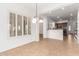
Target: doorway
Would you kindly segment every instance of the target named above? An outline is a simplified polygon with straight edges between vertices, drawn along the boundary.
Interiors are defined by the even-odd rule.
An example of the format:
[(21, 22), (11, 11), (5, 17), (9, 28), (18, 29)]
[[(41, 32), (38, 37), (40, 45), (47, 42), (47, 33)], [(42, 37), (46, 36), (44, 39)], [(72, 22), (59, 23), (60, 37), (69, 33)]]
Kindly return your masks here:
[(39, 39), (42, 40), (43, 40), (43, 21), (40, 21), (39, 24)]

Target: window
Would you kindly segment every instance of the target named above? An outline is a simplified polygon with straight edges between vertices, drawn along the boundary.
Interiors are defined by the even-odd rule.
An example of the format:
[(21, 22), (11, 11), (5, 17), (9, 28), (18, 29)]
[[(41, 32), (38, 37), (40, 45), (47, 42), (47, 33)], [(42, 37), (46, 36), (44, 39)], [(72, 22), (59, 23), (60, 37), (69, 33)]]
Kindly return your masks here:
[(9, 26), (10, 30), (10, 36), (13, 37), (11, 36), (16, 36), (16, 15), (14, 13), (10, 13), (10, 25), (9, 23), (10, 27)]
[(17, 15), (17, 35), (20, 36), (22, 35), (22, 16), (21, 15)]

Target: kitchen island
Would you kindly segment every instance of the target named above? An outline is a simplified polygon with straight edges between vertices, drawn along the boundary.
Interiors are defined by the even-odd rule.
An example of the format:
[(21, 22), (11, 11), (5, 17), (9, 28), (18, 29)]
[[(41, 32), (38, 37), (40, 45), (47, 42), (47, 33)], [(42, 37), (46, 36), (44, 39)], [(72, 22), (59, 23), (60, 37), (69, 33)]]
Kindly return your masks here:
[(63, 29), (55, 29), (51, 30), (48, 30), (48, 35), (47, 33), (48, 38), (53, 39), (63, 40)]

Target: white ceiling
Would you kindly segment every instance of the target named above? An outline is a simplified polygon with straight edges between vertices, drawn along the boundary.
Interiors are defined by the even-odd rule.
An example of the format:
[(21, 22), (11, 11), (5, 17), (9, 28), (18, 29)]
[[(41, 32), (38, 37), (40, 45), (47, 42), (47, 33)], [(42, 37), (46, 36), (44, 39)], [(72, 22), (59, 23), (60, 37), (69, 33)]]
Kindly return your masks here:
[[(73, 3), (37, 3), (37, 11), (38, 15), (44, 14), (48, 12), (52, 11), (65, 6), (71, 5)], [(31, 15), (32, 13), (34, 17), (36, 14), (36, 3), (19, 3), (21, 4), (17, 4), (25, 8), (27, 8), (27, 11), (28, 9), (31, 13)]]
[[(62, 13), (66, 14), (67, 13), (72, 10), (71, 9), (75, 10), (74, 9), (74, 8), (73, 6), (70, 10), (69, 8), (71, 7), (67, 7), (65, 6), (69, 6), (74, 4), (72, 3), (37, 3), (37, 10), (38, 16), (41, 15), (39, 16), (43, 15), (47, 15), (45, 16), (49, 15), (49, 16), (52, 15), (51, 16), (64, 15)], [(30, 13), (33, 17), (34, 16), (36, 15), (36, 3), (17, 3), (19, 4), (15, 3), (15, 5), (19, 5), (21, 7), (26, 8), (26, 12), (28, 9)], [(61, 10), (62, 7), (65, 7), (67, 8), (65, 10), (63, 13)], [(51, 13), (51, 14), (50, 14), (50, 13)]]
[(49, 12), (50, 12), (59, 8), (61, 8), (65, 6), (71, 5), (71, 3), (39, 3), (38, 5), (37, 3), (38, 9), (38, 14), (43, 14)]
[[(42, 14), (43, 18), (44, 16), (54, 20), (64, 19), (64, 20), (71, 17), (70, 13), (71, 14), (73, 15), (71, 16), (76, 16), (77, 15), (77, 11), (79, 7), (79, 4), (75, 3), (77, 4), (72, 4), (65, 6), (64, 5), (64, 9), (60, 8), (56, 9), (57, 10), (52, 10), (52, 11)], [(58, 15), (59, 18), (57, 18)]]

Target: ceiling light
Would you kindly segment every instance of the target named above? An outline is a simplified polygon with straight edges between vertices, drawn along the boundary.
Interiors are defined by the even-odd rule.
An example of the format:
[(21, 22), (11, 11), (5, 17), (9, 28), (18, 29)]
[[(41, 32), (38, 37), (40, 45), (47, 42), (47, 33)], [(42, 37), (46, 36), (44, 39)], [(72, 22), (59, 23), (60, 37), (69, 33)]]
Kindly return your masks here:
[(32, 19), (32, 23), (36, 23), (37, 19), (35, 17)]
[(44, 23), (43, 22), (42, 18), (41, 20), (39, 20), (40, 23)]
[(36, 8), (35, 6), (36, 10), (36, 15), (33, 17), (32, 22), (35, 23), (37, 22), (37, 11), (38, 13), (37, 8), (38, 10), (37, 6), (37, 2), (36, 4)]

